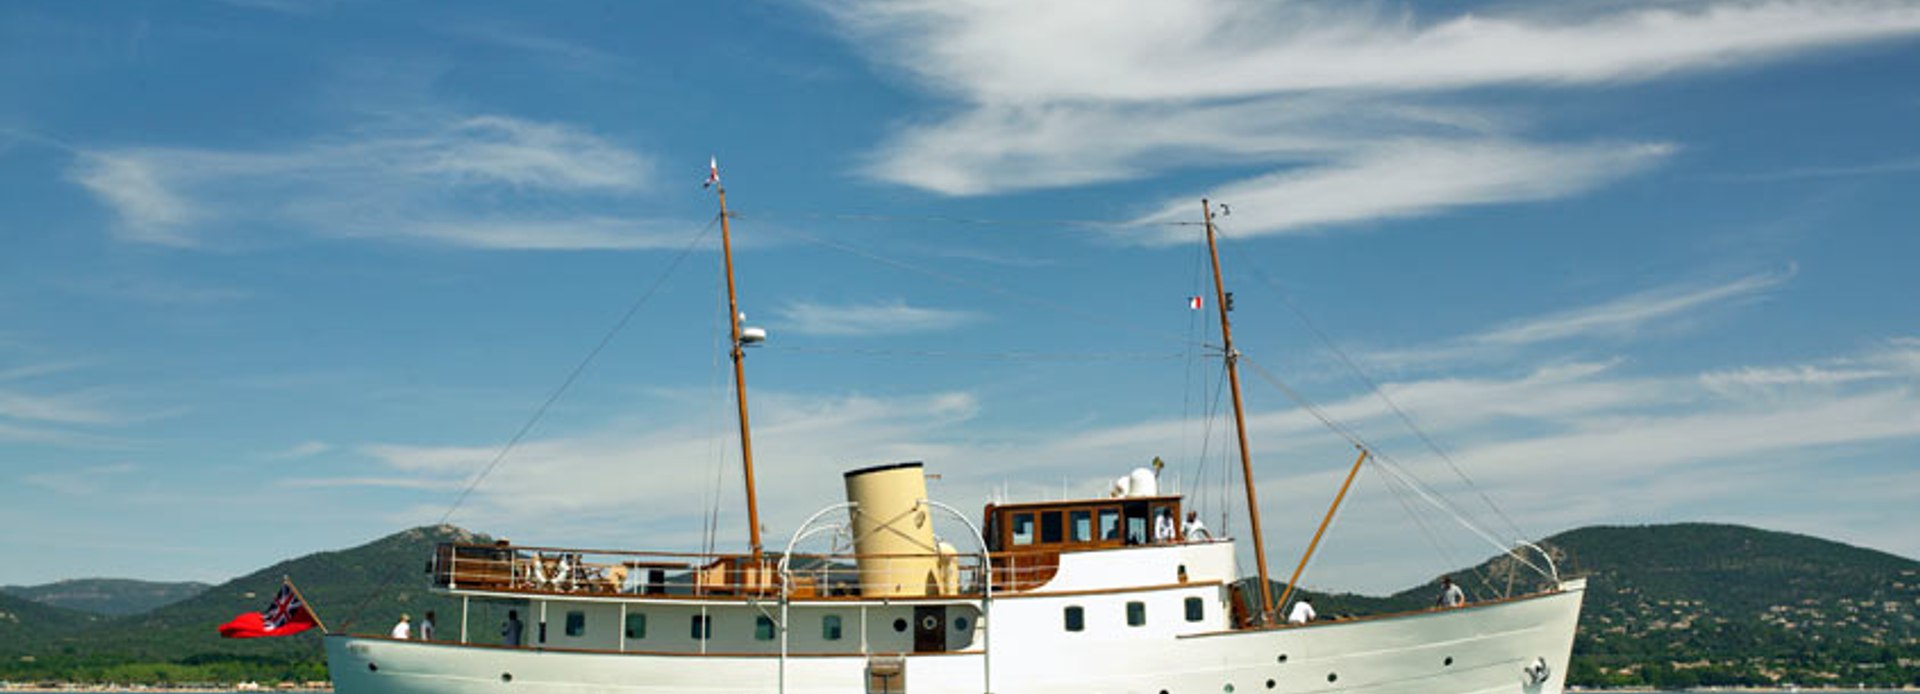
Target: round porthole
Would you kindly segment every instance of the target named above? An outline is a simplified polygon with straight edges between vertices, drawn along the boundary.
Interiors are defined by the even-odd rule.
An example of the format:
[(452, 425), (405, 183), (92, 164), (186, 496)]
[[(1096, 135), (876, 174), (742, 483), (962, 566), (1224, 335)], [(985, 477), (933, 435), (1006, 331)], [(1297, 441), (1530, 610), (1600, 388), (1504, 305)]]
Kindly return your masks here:
[(1445, 658), (1443, 662), (1443, 666), (1451, 666), (1455, 660), (1451, 656)]
[(965, 632), (969, 626), (969, 620), (965, 617), (956, 617), (953, 622), (953, 626), (955, 631)]
[(896, 632), (905, 632), (908, 627), (907, 621), (903, 618), (898, 618), (893, 621), (893, 627)]
[(378, 668), (377, 663), (369, 662), (367, 666), (370, 672), (377, 672)]
[(1230, 683), (1228, 683), (1223, 686), (1223, 694), (1232, 694), (1235, 690), (1234, 685)]
[(1276, 659), (1278, 663), (1285, 664), (1288, 660), (1288, 655), (1283, 653), (1278, 655)]
[(1329, 673), (1326, 680), (1330, 683), (1337, 681), (1338, 676), (1337, 673)]
[(1276, 681), (1272, 679), (1268, 679), (1265, 683), (1267, 689), (1273, 689), (1276, 685)]
[(500, 677), (501, 681), (504, 683), (509, 683), (513, 680), (513, 676), (509, 673), (503, 672)]
[(930, 631), (937, 629), (939, 625), (939, 621), (937, 617), (930, 615), (928, 615), (923, 618), (921, 626), (923, 630)]

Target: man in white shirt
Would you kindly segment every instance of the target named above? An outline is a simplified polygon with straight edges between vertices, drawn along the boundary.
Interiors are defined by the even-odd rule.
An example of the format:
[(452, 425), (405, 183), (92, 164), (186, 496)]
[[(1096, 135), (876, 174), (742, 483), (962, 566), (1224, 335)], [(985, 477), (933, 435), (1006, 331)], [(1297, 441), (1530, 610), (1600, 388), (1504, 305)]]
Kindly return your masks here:
[(398, 622), (392, 629), (390, 633), (390, 638), (405, 640), (411, 638), (411, 633), (410, 616), (406, 614), (402, 614)]
[(1197, 542), (1208, 541), (1212, 539), (1209, 531), (1200, 520), (1195, 511), (1188, 511), (1184, 528), (1185, 541), (1190, 542)]
[(1306, 600), (1302, 599), (1295, 603), (1288, 617), (1288, 624), (1305, 624), (1314, 620), (1317, 616), (1311, 604)]
[(1156, 515), (1154, 541), (1158, 543), (1170, 543), (1176, 540), (1177, 532), (1172, 513), (1163, 510)]
[(1450, 576), (1443, 576), (1441, 580), (1442, 592), (1438, 601), (1438, 606), (1445, 608), (1457, 607), (1465, 605), (1466, 599), (1462, 589), (1454, 583)]

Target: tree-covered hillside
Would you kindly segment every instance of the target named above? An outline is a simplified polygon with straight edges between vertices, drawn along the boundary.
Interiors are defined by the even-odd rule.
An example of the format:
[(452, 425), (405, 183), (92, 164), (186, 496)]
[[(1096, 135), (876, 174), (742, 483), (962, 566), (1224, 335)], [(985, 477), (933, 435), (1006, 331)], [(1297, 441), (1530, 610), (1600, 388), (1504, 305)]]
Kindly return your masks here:
[(243, 612), (261, 611), (278, 591), (283, 575), (292, 579), (330, 629), (380, 632), (403, 611), (419, 615), (430, 608), (445, 615), (458, 613), (458, 601), (427, 593), (424, 567), (435, 543), (446, 541), (488, 541), (484, 538), (451, 526), (414, 528), (352, 549), (313, 554), (280, 563), (211, 588), (194, 597), (146, 613), (113, 619), (99, 618), (82, 627), (48, 631), (39, 638), (7, 642), (8, 651), (24, 655), (0, 664), (0, 679), (81, 681), (165, 681), (324, 680), (324, 658), (316, 630), (292, 637), (257, 639), (222, 639), (215, 628)]
[(207, 584), (195, 582), (157, 582), (127, 579), (91, 578), (67, 580), (36, 586), (0, 586), (0, 592), (48, 605), (104, 615), (117, 616), (141, 613), (197, 595), (208, 588)]

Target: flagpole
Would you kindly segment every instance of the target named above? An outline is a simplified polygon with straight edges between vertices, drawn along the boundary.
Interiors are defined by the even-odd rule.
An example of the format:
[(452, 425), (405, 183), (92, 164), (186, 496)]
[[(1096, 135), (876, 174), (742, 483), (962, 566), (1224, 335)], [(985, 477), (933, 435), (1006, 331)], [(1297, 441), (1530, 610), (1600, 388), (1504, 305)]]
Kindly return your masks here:
[(330, 630), (325, 625), (318, 615), (317, 611), (312, 603), (306, 599), (297, 586), (291, 581), (290, 576), (283, 575), (283, 583), (291, 589), (297, 599), (299, 599), (302, 605), (313, 618), (317, 626), (321, 629), (323, 634), (329, 634)]

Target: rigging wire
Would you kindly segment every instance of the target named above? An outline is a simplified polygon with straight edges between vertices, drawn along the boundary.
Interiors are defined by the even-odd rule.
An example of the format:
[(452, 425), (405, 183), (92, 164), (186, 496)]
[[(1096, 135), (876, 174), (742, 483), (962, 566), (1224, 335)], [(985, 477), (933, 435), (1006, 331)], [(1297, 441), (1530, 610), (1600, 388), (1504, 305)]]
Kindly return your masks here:
[[(509, 455), (544, 417), (551, 408), (577, 381), (646, 303), (655, 295), (679, 266), (700, 244), (720, 220), (717, 216), (676, 253), (657, 277), (627, 308), (621, 316), (548, 395), (478, 474), (469, 481), (434, 525), (445, 525), (470, 497), (472, 493)], [(382, 593), (395, 577), (400, 567), (397, 563), (379, 584), (349, 615), (343, 626), (352, 624), (374, 597)]]
[[(1010, 219), (937, 215), (903, 215), (844, 213), (791, 212), (776, 211), (755, 211), (755, 217), (846, 221), (869, 222), (923, 222), (981, 226), (1013, 226), (1028, 227), (1041, 226), (1095, 228), (1142, 228), (1203, 226), (1203, 222), (1171, 221), (1124, 221), (1073, 219)], [(735, 218), (744, 218), (740, 213), (734, 212)]]
[(1524, 558), (1517, 549), (1498, 540), (1474, 522), (1456, 506), (1429, 488), (1402, 468), (1395, 459), (1368, 442), (1356, 432), (1335, 420), (1317, 405), (1306, 399), (1297, 391), (1243, 353), (1238, 357), (1259, 376), (1284, 394), (1326, 427), (1349, 441), (1352, 445), (1372, 451), (1374, 460), (1380, 463), (1383, 470), (1400, 477), (1424, 500), (1453, 517), (1457, 523), (1485, 540), (1503, 554), (1511, 556), (1544, 575), (1550, 574)]
[(1450, 455), (1402, 408), (1370, 374), (1363, 369), (1322, 330), (1299, 306), (1286, 291), (1256, 264), (1249, 261), (1248, 265), (1256, 277), (1279, 297), (1284, 305), (1328, 351), (1332, 354), (1419, 439), (1444, 462), (1459, 479), (1481, 499), (1483, 503), (1515, 533), (1516, 539), (1524, 539), (1528, 535), (1494, 502), (1489, 495), (1469, 478)]

